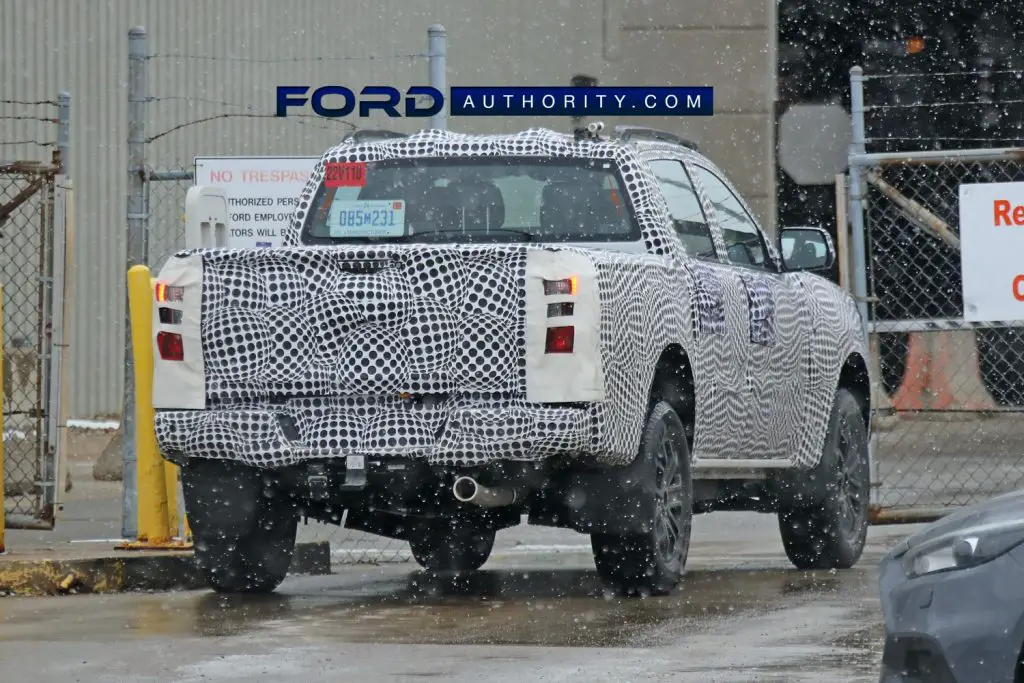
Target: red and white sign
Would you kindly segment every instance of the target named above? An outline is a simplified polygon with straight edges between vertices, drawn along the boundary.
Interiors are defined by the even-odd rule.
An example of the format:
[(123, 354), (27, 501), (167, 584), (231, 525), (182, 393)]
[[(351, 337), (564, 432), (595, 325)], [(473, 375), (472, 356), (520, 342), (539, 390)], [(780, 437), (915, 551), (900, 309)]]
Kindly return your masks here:
[(963, 184), (959, 189), (961, 256), (962, 282), (965, 320), (972, 322), (1024, 321), (1024, 182), (1003, 183)]
[(281, 245), (281, 229), (288, 225), (300, 194), (320, 157), (196, 157), (195, 162), (195, 185), (222, 187), (228, 197), (229, 223), (228, 246), (234, 248), (277, 247)]

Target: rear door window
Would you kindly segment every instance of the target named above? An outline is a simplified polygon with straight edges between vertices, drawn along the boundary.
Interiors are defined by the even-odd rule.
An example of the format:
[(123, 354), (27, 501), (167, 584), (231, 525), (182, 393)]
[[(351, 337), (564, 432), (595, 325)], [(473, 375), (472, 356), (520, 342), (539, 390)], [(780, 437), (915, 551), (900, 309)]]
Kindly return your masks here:
[(763, 236), (755, 221), (747, 212), (739, 200), (722, 180), (706, 169), (695, 165), (694, 172), (703, 187), (714, 210), (727, 250), (727, 259), (731, 264), (774, 271), (775, 265), (769, 256)]
[(668, 205), (669, 213), (675, 229), (689, 255), (700, 259), (719, 260), (709, 226), (696, 191), (682, 163), (676, 160), (656, 160), (649, 164), (659, 183), (663, 195)]

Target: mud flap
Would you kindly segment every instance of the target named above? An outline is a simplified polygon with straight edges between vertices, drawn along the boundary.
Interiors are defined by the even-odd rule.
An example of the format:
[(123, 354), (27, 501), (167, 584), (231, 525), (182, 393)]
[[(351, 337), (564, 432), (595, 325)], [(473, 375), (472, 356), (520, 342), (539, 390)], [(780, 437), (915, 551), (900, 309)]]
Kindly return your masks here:
[(186, 510), (191, 528), (197, 536), (212, 536), (239, 537), (248, 533), (256, 523), (260, 498), (263, 494), (261, 474), (257, 469), (231, 462), (212, 460), (191, 460), (182, 471), (182, 487)]
[(540, 493), (530, 511), (530, 524), (568, 528), (587, 534), (595, 533), (625, 535), (646, 533), (654, 517), (654, 496), (649, 487), (654, 478), (649, 470), (653, 466), (649, 459), (639, 458), (629, 465), (621, 468), (599, 468), (569, 472), (557, 478), (551, 486)]

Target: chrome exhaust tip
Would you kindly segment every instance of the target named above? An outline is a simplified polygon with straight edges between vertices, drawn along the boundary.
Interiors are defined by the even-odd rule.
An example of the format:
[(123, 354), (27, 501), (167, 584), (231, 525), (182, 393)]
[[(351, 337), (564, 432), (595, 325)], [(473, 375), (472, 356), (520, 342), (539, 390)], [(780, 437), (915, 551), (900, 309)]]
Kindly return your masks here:
[(460, 502), (473, 504), (483, 507), (501, 507), (513, 504), (518, 498), (516, 490), (509, 488), (494, 488), (482, 486), (474, 478), (467, 476), (459, 476), (453, 484), (453, 495)]

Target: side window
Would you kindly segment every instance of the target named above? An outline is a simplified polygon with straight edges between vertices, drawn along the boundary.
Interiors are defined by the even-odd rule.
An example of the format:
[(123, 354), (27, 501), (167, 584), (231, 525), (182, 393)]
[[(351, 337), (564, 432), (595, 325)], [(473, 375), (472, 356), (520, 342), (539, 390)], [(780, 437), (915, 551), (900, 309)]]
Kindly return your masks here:
[(717, 256), (711, 233), (697, 194), (681, 162), (673, 160), (657, 160), (649, 164), (659, 183), (662, 193), (666, 200), (674, 226), (689, 255), (699, 258), (716, 260)]
[(700, 167), (694, 167), (694, 172), (713, 205), (726, 247), (728, 260), (734, 264), (774, 270), (774, 265), (769, 257), (760, 232), (737, 198), (717, 176)]

